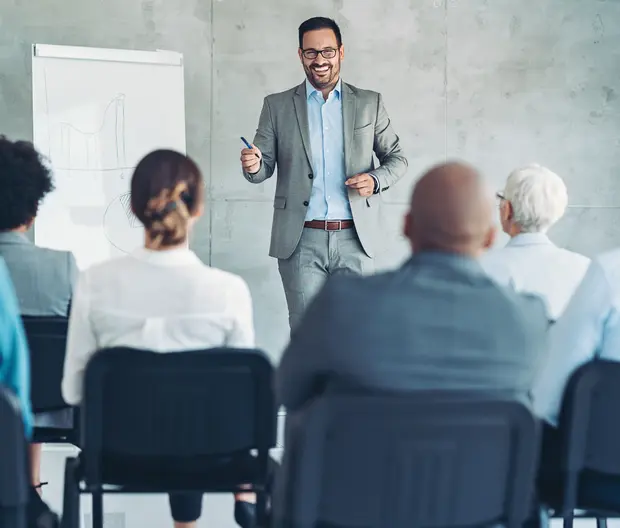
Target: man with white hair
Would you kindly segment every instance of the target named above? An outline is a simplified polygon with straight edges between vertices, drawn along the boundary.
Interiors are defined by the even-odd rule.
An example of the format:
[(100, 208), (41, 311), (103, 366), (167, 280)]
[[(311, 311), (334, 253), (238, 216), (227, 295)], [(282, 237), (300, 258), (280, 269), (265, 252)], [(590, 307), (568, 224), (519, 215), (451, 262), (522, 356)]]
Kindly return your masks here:
[(519, 291), (539, 295), (546, 303), (549, 320), (554, 321), (561, 315), (572, 295), (586, 273), (590, 260), (583, 255), (560, 248), (553, 244), (546, 233), (564, 214), (568, 202), (567, 189), (562, 179), (550, 170), (537, 164), (532, 164), (513, 171), (508, 178), (503, 192), (498, 194), (502, 228), (511, 238), (504, 248), (491, 250), (481, 258), (481, 263), (489, 275), (499, 283), (510, 286)]

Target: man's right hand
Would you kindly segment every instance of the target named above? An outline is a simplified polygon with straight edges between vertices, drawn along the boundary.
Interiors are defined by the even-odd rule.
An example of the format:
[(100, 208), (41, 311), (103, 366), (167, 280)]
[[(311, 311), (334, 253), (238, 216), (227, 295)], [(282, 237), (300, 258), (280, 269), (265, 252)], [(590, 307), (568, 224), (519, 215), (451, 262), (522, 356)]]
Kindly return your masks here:
[(260, 170), (262, 157), (262, 153), (256, 146), (252, 145), (252, 149), (245, 148), (241, 150), (241, 161), (242, 167), (244, 171), (250, 174), (255, 174)]

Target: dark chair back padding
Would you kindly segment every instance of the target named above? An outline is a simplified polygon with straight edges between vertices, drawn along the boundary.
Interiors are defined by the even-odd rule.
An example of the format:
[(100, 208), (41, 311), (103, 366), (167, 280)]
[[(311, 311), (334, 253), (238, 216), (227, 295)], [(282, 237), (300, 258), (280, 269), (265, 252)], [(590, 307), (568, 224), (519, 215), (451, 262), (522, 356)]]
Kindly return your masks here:
[(564, 439), (563, 446), (564, 452), (562, 457), (564, 470), (574, 473), (585, 469), (620, 476), (620, 422), (619, 418), (620, 398), (620, 362), (601, 360), (594, 360), (580, 367), (571, 377), (565, 390), (560, 417), (559, 427)]
[(484, 401), (470, 394), (422, 392), (404, 396), (386, 395), (335, 395), (321, 398), (302, 411), (287, 415), (286, 446), (282, 476), (276, 483), (274, 526), (302, 528), (326, 527), (353, 528), (413, 527), (436, 528), (473, 526), (500, 523), (516, 527), (527, 517), (531, 502), (539, 449), (539, 424), (526, 407), (516, 402)]
[(14, 394), (5, 387), (0, 384), (0, 526), (14, 528), (26, 528), (26, 508), (28, 500), (28, 480), (26, 442), (23, 423), (18, 402)]
[(31, 405), (35, 413), (64, 409), (70, 407), (63, 399), (61, 391), (68, 326), (68, 319), (61, 317), (41, 317), (23, 316), (22, 318), (30, 352), (31, 376)]
[(100, 477), (98, 462), (102, 455), (129, 457), (211, 457), (256, 449), (265, 454), (276, 444), (276, 410), (272, 387), (273, 368), (266, 355), (257, 350), (227, 348), (169, 353), (161, 353), (120, 347), (101, 350), (88, 362), (84, 380), (84, 397), (81, 409), (82, 429), (82, 445), (85, 456), (86, 480), (97, 481)]

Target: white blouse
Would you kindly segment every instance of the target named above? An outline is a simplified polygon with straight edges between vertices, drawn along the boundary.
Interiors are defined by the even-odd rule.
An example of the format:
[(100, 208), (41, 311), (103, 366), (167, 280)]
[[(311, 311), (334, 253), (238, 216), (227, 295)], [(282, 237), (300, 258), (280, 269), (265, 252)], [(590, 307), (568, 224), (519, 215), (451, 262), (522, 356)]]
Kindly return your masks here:
[(157, 251), (140, 248), (128, 256), (98, 264), (80, 274), (72, 302), (62, 388), (63, 397), (67, 403), (74, 405), (81, 401), (83, 376), (88, 360), (98, 350), (105, 347), (124, 346), (163, 352), (175, 352), (225, 346), (244, 348), (254, 348), (254, 333), (252, 303), (249, 289), (241, 277), (204, 265), (193, 252), (185, 248)]

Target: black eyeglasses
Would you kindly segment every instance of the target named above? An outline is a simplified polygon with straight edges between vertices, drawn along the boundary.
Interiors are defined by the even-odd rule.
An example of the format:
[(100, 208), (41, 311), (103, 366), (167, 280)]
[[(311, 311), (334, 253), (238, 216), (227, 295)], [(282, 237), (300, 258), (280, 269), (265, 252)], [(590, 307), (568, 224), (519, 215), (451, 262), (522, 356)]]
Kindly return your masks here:
[(325, 59), (333, 59), (336, 55), (338, 50), (333, 48), (326, 48), (321, 50), (312, 49), (308, 49), (302, 50), (302, 55), (307, 59), (313, 59), (317, 58), (320, 53)]

